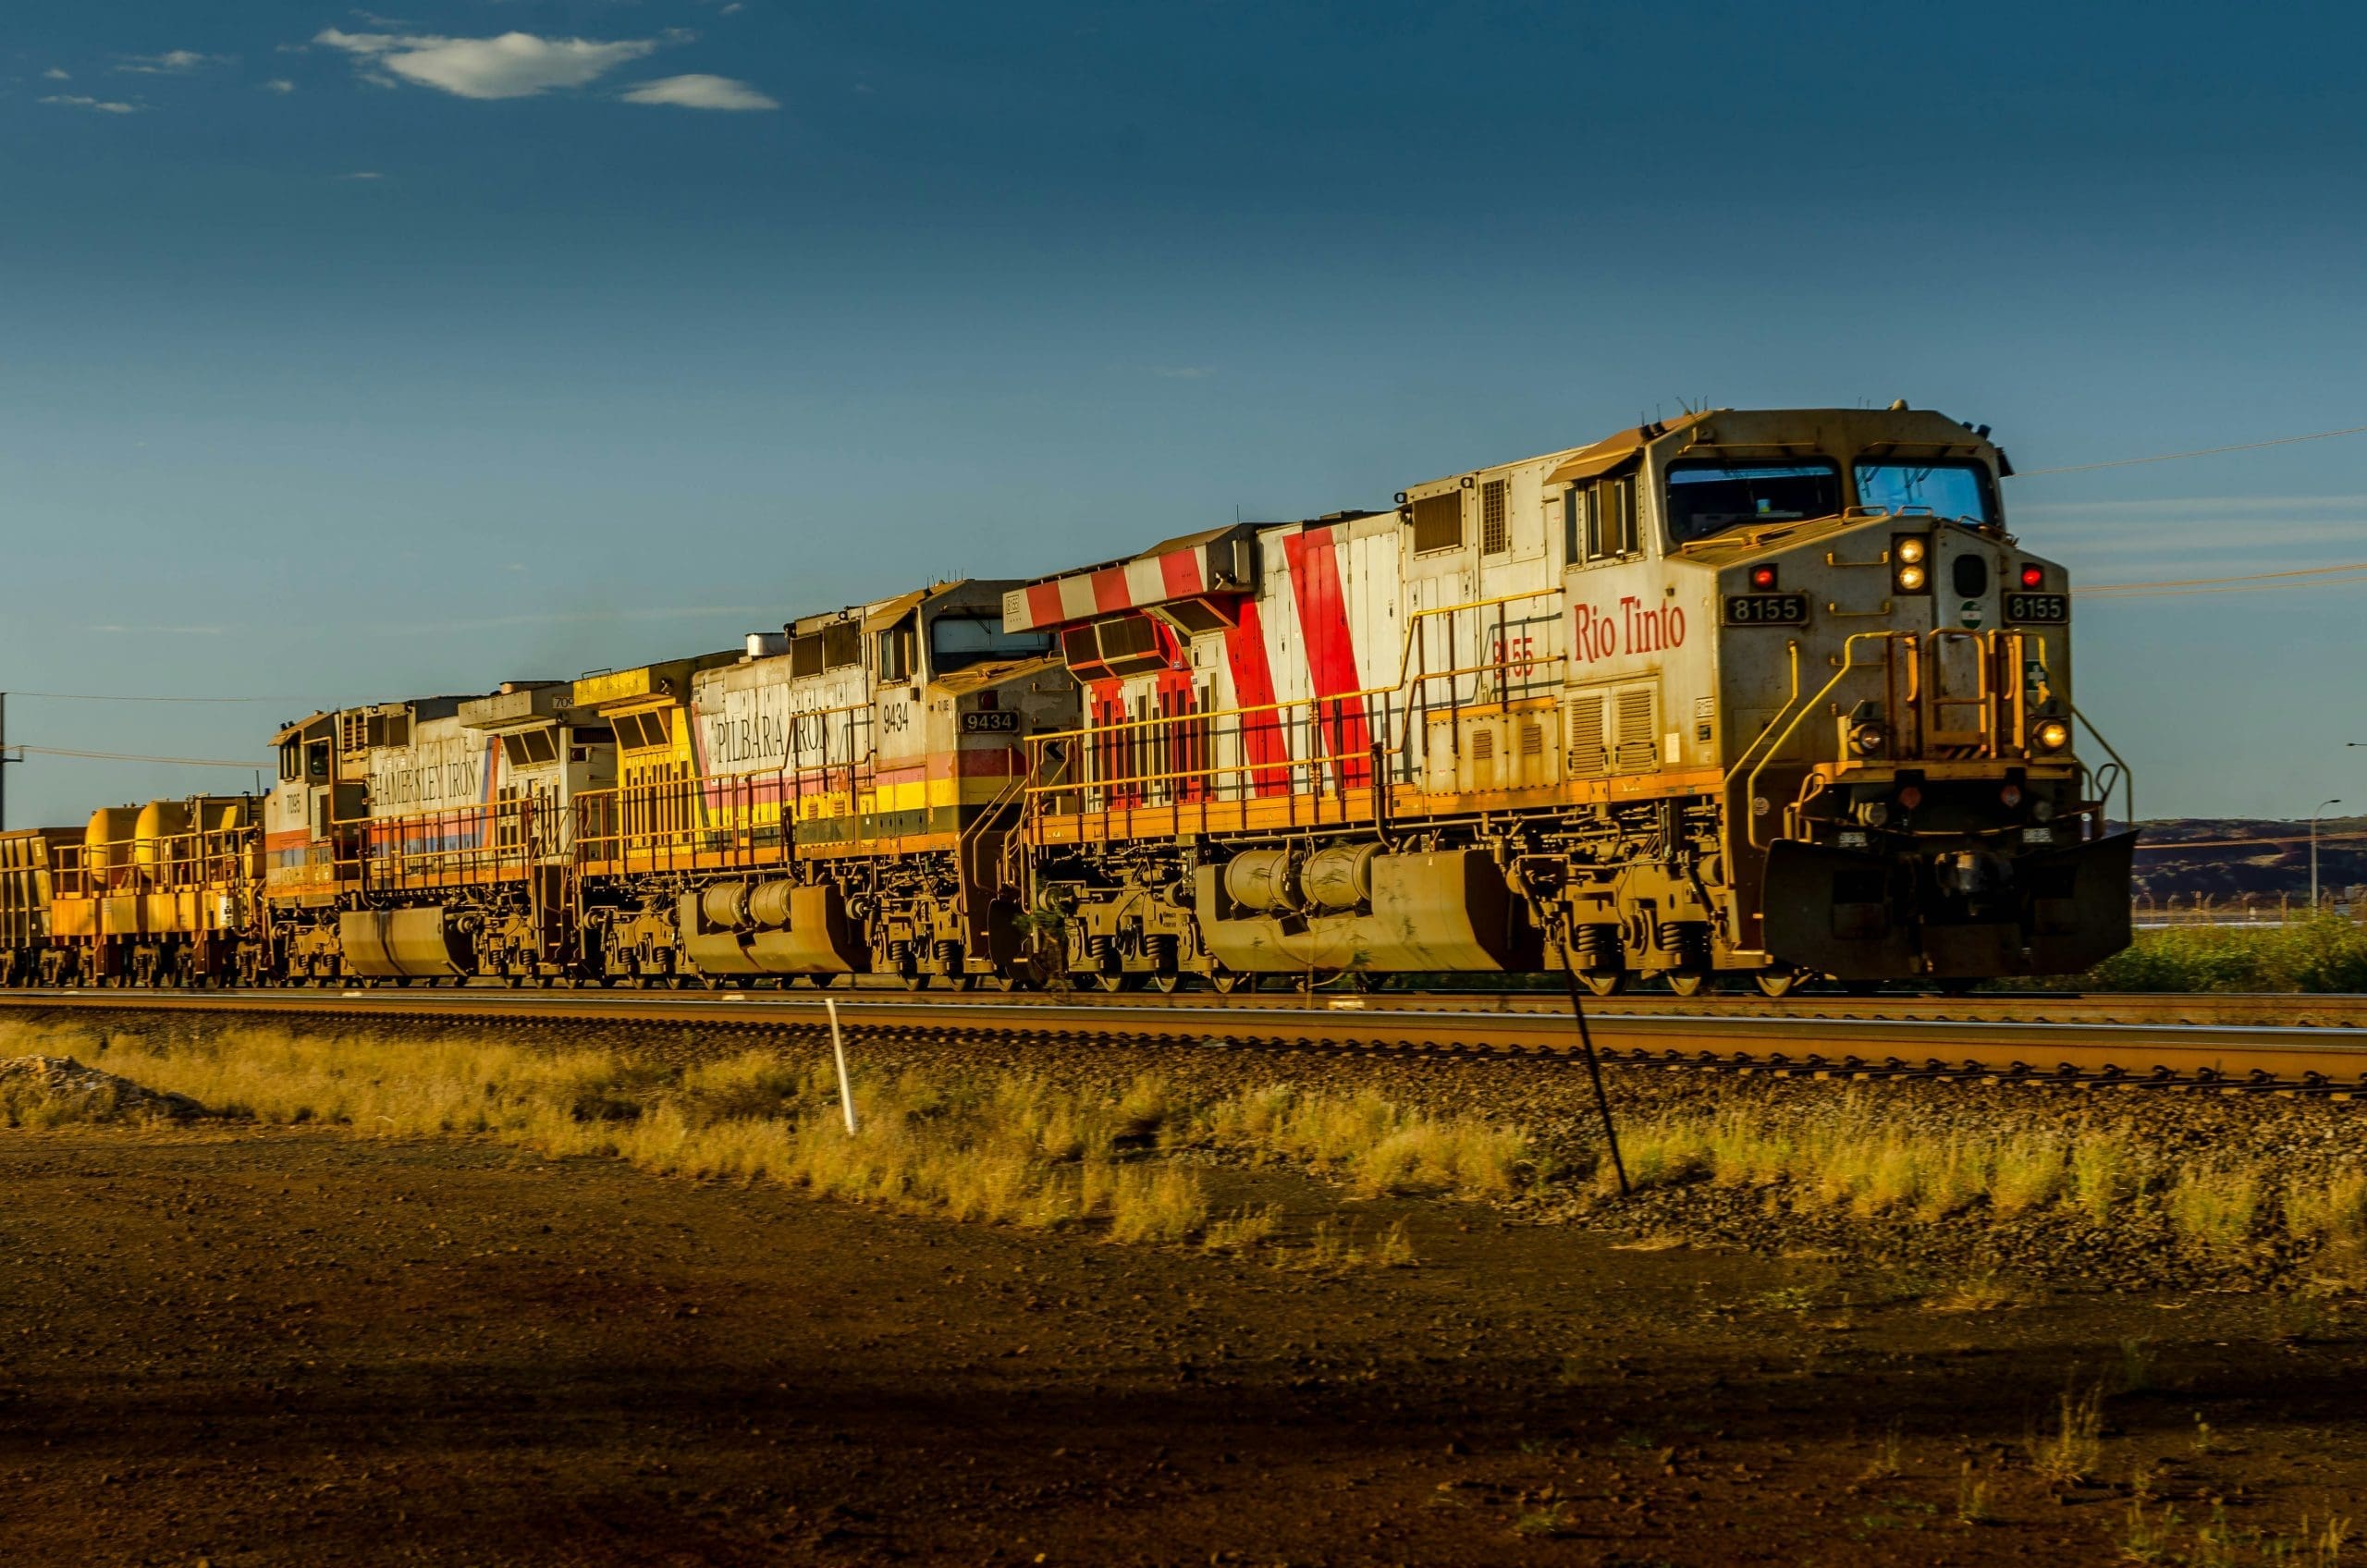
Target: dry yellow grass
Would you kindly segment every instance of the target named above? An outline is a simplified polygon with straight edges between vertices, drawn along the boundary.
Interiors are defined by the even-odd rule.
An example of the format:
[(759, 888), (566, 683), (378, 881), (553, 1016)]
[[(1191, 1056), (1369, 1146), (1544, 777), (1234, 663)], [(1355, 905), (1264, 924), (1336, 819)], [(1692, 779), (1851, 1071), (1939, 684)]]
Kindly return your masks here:
[[(1898, 1131), (1877, 1100), (1852, 1095), (1833, 1113), (1811, 1120), (1732, 1107), (1711, 1115), (1671, 1115), (1623, 1129), (1622, 1146), (1631, 1184), (1643, 1189), (1694, 1181), (1768, 1188), (1771, 1202), (1847, 1211), (1864, 1217), (1907, 1215), (1932, 1221), (1983, 1205), (1998, 1215), (2069, 1211), (2098, 1226), (2119, 1222), (2140, 1209), (2161, 1216), (2179, 1243), (2201, 1253), (2238, 1255), (2276, 1229), (2318, 1251), (2326, 1268), (2345, 1274), (2367, 1263), (2367, 1171), (2345, 1168), (2272, 1182), (2267, 1165), (2232, 1158), (2177, 1170), (2129, 1133), (2092, 1130), (1922, 1136)], [(1599, 1192), (1616, 1190), (1608, 1162), (1595, 1173)]]
[(2024, 1292), (1992, 1274), (1964, 1280), (1937, 1294), (1925, 1298), (1921, 1304), (1924, 1310), (1945, 1314), (1967, 1314), (1990, 1312), (2025, 1305), (2029, 1298)]
[[(1122, 1243), (1201, 1241), (1215, 1249), (1246, 1251), (1265, 1245), (1280, 1221), (1271, 1207), (1212, 1223), (1201, 1177), (1152, 1150), (1204, 1143), (1251, 1148), (1344, 1176), (1360, 1193), (1510, 1194), (1527, 1168), (1527, 1143), (1515, 1129), (1409, 1112), (1376, 1096), (1329, 1096), (1285, 1086), (1195, 1106), (1160, 1076), (1139, 1077), (1114, 1099), (1080, 1093), (1028, 1072), (856, 1074), (859, 1132), (847, 1133), (828, 1062), (802, 1063), (760, 1050), (680, 1069), (617, 1051), (531, 1049), (476, 1035), (407, 1038), (236, 1028), (202, 1040), (36, 1036), (0, 1025), (0, 1048), (72, 1049), (136, 1083), (189, 1096), (219, 1113), (275, 1124), (328, 1124), (364, 1137), (484, 1136), (554, 1157), (612, 1157), (660, 1175), (789, 1184), (821, 1195), (979, 1222), (1043, 1229), (1092, 1225)], [(1321, 1225), (1312, 1253), (1326, 1262), (1410, 1263), (1402, 1226), (1364, 1250)], [(26, 1101), (0, 1107), (0, 1124), (85, 1120)]]
[(1114, 1240), (1182, 1241), (1206, 1229), (1206, 1202), (1191, 1171), (1126, 1160), (1117, 1145), (1164, 1118), (1165, 1090), (1148, 1083), (1110, 1107), (1024, 1074), (1002, 1073), (938, 1081), (914, 1074), (856, 1085), (862, 1131), (850, 1136), (840, 1121), (833, 1078), (761, 1051), (679, 1070), (605, 1050), (545, 1052), (460, 1035), (427, 1040), (233, 1030), (202, 1043), (160, 1043), (132, 1037), (77, 1042), (126, 1078), (192, 1096), (218, 1112), (279, 1124), (330, 1123), (362, 1136), (486, 1135), (550, 1156), (615, 1157), (659, 1175), (782, 1182), (836, 1197), (979, 1221), (1041, 1228), (1102, 1221)]
[(2034, 1435), (2029, 1441), (2034, 1465), (2043, 1478), (2060, 1486), (2077, 1484), (2094, 1473), (2102, 1456), (2103, 1395), (2101, 1386), (2074, 1386), (2059, 1394), (2054, 1429), (2041, 1436)]
[(1196, 1114), (1196, 1130), (1218, 1145), (1254, 1150), (1297, 1160), (1347, 1182), (1361, 1195), (1438, 1194), (1479, 1197), (1510, 1196), (1533, 1161), (1523, 1132), (1471, 1116), (1441, 1118), (1401, 1107), (1370, 1090), (1351, 1096), (1331, 1095), (1278, 1084), (1220, 1100)]
[(1203, 1236), (1203, 1244), (1208, 1250), (1218, 1252), (1246, 1253), (1254, 1251), (1269, 1243), (1281, 1224), (1280, 1206), (1268, 1205), (1255, 1209), (1245, 1207), (1223, 1219), (1211, 1222)]
[(2262, 1180), (2256, 1169), (2241, 1162), (2226, 1161), (2183, 1171), (2168, 1191), (2165, 1203), (2174, 1230), (2184, 1241), (2205, 1251), (2220, 1253), (2239, 1252), (2251, 1242), (2262, 1198)]

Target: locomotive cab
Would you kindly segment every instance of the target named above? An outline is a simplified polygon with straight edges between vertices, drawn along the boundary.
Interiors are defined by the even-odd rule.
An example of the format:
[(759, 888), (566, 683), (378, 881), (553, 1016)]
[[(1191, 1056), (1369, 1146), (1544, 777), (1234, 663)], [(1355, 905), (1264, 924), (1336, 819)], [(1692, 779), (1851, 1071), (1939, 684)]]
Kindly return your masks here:
[(2005, 528), (1995, 492), (2005, 459), (1983, 437), (1935, 416), (1891, 411), (1840, 420), (1842, 438), (1784, 451), (1727, 450), (1667, 462), (1663, 496), (1672, 556), (1715, 573), (1725, 801), (1723, 852), (1734, 875), (1735, 946), (1778, 965), (1858, 981), (2079, 972), (2128, 944), (2131, 833), (2107, 834), (2103, 811), (2117, 769), (2096, 779), (2075, 753), (2067, 572), (2024, 549)]

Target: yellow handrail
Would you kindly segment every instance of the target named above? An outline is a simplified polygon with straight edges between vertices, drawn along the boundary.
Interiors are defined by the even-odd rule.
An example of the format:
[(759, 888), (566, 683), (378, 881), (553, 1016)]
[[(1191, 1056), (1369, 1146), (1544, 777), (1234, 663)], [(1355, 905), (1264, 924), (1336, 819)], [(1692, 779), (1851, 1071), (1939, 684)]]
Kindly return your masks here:
[[(1361, 701), (1373, 697), (1393, 695), (1405, 689), (1416, 649), (1416, 635), (1420, 623), (1429, 619), (1550, 596), (1562, 591), (1557, 585), (1417, 611), (1409, 619), (1402, 646), (1399, 674), (1395, 684), (1231, 708), (1155, 716), (1109, 724), (1039, 733), (1027, 738), (1031, 757), (1046, 745), (1061, 741), (1082, 741), (1181, 723), (1201, 723)], [(1421, 681), (1458, 679), (1508, 667), (1509, 658), (1446, 670), (1423, 672)], [(1228, 771), (1294, 767), (1318, 759), (1248, 764)], [(1524, 662), (1533, 667), (1568, 663), (1564, 653), (1533, 656)], [(1082, 788), (1087, 785), (1073, 782), (1066, 785), (1030, 785), (1029, 794), (1064, 788)], [(1403, 755), (1403, 744), (1389, 748), (1386, 755)], [(1103, 784), (1137, 782), (1133, 779), (1091, 781)]]
[(1789, 739), (1800, 722), (1852, 672), (1877, 667), (1857, 665), (1854, 656), (1855, 644), (1865, 640), (1886, 640), (1906, 634), (1885, 631), (1853, 633), (1845, 642), (1842, 662), (1833, 678), (1801, 708), (1769, 748), (1767, 753), (1752, 770), (1747, 781), (1745, 809), (1749, 815), (1746, 843), (1752, 849), (1761, 848), (1757, 832), (1760, 814), (1757, 810), (1757, 781), (1764, 769)]

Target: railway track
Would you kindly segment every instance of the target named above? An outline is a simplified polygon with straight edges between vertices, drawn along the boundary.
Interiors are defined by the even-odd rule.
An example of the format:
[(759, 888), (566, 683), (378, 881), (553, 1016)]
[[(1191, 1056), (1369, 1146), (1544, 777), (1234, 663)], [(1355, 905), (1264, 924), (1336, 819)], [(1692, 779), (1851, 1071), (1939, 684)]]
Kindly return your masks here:
[[(1861, 1079), (1916, 1077), (2083, 1087), (2149, 1087), (2367, 1097), (2367, 998), (2029, 996), (1804, 998), (1773, 1004), (1757, 998), (1614, 998), (1588, 1003), (1594, 1039), (1604, 1060), (1627, 1067)], [(1577, 1035), (1563, 999), (1534, 994), (1112, 998), (1064, 996), (977, 997), (859, 990), (831, 996), (849, 1035), (1029, 1040), (1089, 1037), (1201, 1045), (1355, 1050), (1433, 1050), (1563, 1056), (1577, 1052)], [(811, 991), (666, 993), (473, 988), (422, 990), (0, 992), (0, 1017), (42, 1012), (535, 1025), (693, 1027), (740, 1033), (819, 1030), (827, 1025), (826, 996)]]

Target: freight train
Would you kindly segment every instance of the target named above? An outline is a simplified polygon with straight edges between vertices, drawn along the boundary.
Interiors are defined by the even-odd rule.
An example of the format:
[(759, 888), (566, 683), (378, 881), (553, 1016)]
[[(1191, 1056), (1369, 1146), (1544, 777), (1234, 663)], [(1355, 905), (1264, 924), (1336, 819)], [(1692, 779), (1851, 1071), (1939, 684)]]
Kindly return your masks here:
[(2079, 972), (2128, 944), (2132, 832), (2107, 826), (2122, 764), (2090, 768), (2075, 744), (2067, 573), (2007, 532), (1997, 483), (2012, 471), (1986, 431), (1899, 404), (1885, 410), (1704, 410), (1542, 456), (1407, 485), (1387, 508), (1207, 530), (1097, 565), (1028, 581), (947, 582), (789, 623), (734, 650), (578, 678), (321, 712), (280, 729), (270, 790), (97, 811), (84, 827), (0, 834), (0, 983), (16, 986), (558, 983), (729, 986), (892, 974), (910, 986), (1238, 986), (1266, 977), (1568, 970), (1599, 994), (1650, 977), (1686, 996), (1723, 974), (1778, 995), (1815, 976), (1855, 986)]

